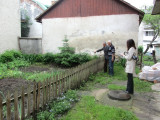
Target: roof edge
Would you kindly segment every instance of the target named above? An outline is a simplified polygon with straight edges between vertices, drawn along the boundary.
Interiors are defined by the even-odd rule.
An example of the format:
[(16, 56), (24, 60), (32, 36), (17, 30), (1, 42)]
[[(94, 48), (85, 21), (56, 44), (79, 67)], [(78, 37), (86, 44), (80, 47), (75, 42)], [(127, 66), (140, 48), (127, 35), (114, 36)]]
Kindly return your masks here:
[(47, 9), (41, 14), (35, 18), (36, 21), (41, 23), (42, 22), (41, 19), (46, 13), (47, 15), (47, 11), (48, 13), (52, 8), (56, 7), (59, 3), (63, 1), (64, 0), (59, 0), (56, 2)]
[[(36, 21), (42, 23), (42, 17), (45, 15), (52, 9), (62, 2), (64, 0), (57, 0), (59, 1), (55, 2), (56, 3), (51, 6), (41, 14), (35, 18)], [(139, 14), (142, 19), (143, 19), (145, 13), (132, 5), (127, 2), (123, 0), (118, 0), (121, 2), (130, 7), (139, 13), (141, 14)]]

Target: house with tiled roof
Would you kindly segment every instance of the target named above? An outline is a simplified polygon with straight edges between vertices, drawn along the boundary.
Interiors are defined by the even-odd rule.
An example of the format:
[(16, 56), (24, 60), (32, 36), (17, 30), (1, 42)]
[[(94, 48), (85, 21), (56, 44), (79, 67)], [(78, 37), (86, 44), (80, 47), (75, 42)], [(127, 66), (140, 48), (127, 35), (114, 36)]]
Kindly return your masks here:
[[(29, 18), (30, 19), (29, 23), (30, 21), (29, 29), (30, 27), (28, 37), (42, 37), (42, 26), (41, 24), (36, 22), (35, 18), (45, 11), (46, 10), (47, 10), (49, 6), (47, 5), (45, 5), (36, 0), (19, 0), (21, 1), (20, 5), (21, 11), (21, 22), (25, 22), (26, 16), (26, 14)], [(24, 37), (23, 35), (22, 37)]]
[(111, 40), (115, 46), (117, 54), (126, 51), (126, 41), (131, 38), (135, 40), (137, 47), (138, 43), (138, 31), (139, 25), (143, 19), (144, 13), (140, 10), (126, 2), (122, 0), (60, 0), (57, 2), (35, 19), (42, 24), (43, 28), (42, 45), (42, 53), (51, 52), (55, 53), (58, 52), (58, 47), (62, 47), (63, 43), (62, 41), (66, 35), (69, 40), (69, 45), (76, 48), (76, 52), (86, 52), (91, 54), (100, 47), (101, 49), (103, 41)]

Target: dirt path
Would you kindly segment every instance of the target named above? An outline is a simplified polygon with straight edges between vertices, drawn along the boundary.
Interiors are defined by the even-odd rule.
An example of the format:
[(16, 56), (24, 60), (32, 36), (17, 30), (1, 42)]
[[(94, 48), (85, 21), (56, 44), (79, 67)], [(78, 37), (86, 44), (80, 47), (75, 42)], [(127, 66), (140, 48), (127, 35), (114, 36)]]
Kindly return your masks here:
[[(130, 100), (126, 101), (123, 101), (113, 100), (108, 97), (108, 94), (109, 90), (107, 88), (107, 84), (105, 89), (103, 85), (102, 89), (101, 87), (88, 91), (79, 91), (79, 94), (82, 95), (89, 95), (94, 96), (99, 103), (106, 105), (117, 107), (124, 109), (129, 110), (136, 114), (137, 117), (141, 120), (160, 120), (160, 92), (142, 93), (135, 93)], [(118, 84), (120, 84), (119, 82)]]

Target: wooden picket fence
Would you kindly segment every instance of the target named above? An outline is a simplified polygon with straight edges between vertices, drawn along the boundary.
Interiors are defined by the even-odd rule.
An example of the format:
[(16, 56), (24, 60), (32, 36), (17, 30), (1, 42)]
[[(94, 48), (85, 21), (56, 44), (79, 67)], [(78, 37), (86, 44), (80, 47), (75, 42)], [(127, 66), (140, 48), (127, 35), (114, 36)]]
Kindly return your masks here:
[(35, 120), (37, 119), (36, 117), (36, 113), (41, 109), (45, 109), (46, 104), (60, 96), (63, 93), (70, 89), (74, 89), (79, 88), (82, 83), (86, 82), (91, 73), (95, 73), (103, 69), (104, 60), (103, 56), (99, 58), (86, 63), (70, 69), (58, 75), (55, 75), (42, 82), (36, 83), (35, 81), (33, 90), (30, 89), (30, 86), (28, 86), (27, 91), (24, 91), (24, 87), (22, 87), (21, 94), (19, 97), (16, 91), (13, 98), (10, 97), (10, 93), (9, 92), (6, 98), (6, 100), (4, 103), (2, 98), (0, 95), (0, 120), (23, 120), (27, 117), (29, 117), (32, 115)]

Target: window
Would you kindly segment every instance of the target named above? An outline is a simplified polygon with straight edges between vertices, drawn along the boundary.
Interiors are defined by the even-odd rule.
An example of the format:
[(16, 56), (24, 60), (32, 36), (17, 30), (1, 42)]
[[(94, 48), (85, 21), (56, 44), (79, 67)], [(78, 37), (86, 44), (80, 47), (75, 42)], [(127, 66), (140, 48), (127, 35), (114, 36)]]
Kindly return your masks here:
[(146, 31), (146, 36), (154, 36), (154, 31)]

